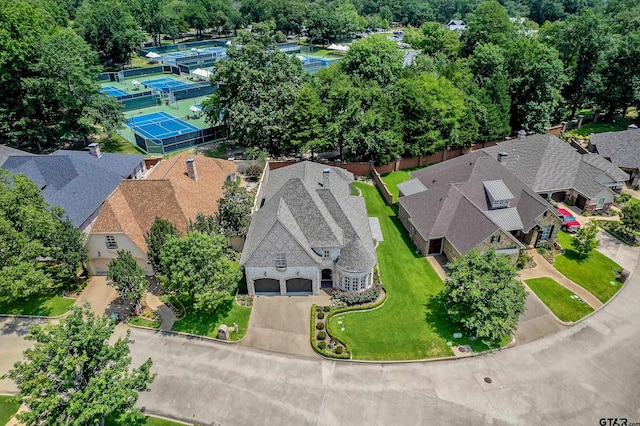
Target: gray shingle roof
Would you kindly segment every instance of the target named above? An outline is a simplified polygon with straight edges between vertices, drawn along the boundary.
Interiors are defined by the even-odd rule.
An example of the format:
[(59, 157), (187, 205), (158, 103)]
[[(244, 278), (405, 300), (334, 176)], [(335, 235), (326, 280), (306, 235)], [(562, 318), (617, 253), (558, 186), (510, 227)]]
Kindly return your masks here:
[(16, 149), (9, 147), (5, 145), (0, 145), (0, 167), (3, 167), (2, 166), (9, 156), (13, 156), (17, 155), (22, 156), (29, 156), (34, 155), (17, 149)]
[(624, 131), (614, 132), (608, 132), (590, 135), (590, 143), (596, 147), (599, 154), (606, 158), (611, 159), (611, 162), (620, 167), (636, 169), (640, 169), (640, 129), (628, 129)]
[(600, 183), (602, 176), (608, 176), (611, 182), (622, 182), (629, 178), (626, 174), (612, 164), (596, 154), (580, 154), (567, 143), (552, 135), (532, 135), (499, 143), (498, 145), (483, 150), (496, 159), (499, 152), (504, 151), (509, 155), (502, 160), (501, 164), (523, 181), (527, 183), (538, 193), (575, 189), (592, 199), (605, 188)]
[[(338, 265), (349, 271), (361, 271), (369, 269), (376, 263), (375, 251), (364, 200), (360, 197), (351, 196), (349, 185), (353, 180), (353, 175), (341, 169), (330, 167), (329, 188), (319, 184), (323, 182), (322, 171), (328, 167), (317, 164), (304, 162), (282, 168), (269, 173), (265, 190), (265, 204), (253, 216), (247, 236), (241, 260), (241, 264), (247, 264), (263, 241), (278, 238), (272, 229), (282, 232), (283, 229), (293, 235), (300, 245), (303, 252), (319, 261), (319, 256), (313, 252), (313, 248), (341, 247)], [(276, 222), (282, 223), (283, 228), (274, 228)]]
[(144, 159), (144, 155), (103, 154), (100, 159), (87, 152), (79, 151), (57, 151), (50, 155), (9, 155), (1, 167), (13, 173), (23, 173), (39, 186), (45, 199), (49, 204), (62, 207), (74, 226), (80, 226), (104, 201), (111, 192), (116, 189), (121, 180), (129, 176)]
[(426, 187), (417, 179), (411, 179), (401, 183), (397, 185), (400, 192), (405, 196), (425, 191)]

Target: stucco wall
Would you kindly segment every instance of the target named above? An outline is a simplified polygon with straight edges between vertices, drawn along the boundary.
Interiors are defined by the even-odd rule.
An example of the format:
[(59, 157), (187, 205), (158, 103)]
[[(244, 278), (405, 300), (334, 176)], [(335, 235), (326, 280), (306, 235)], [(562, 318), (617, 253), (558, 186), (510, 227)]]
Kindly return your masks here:
[[(131, 240), (123, 233), (95, 233), (88, 236), (86, 244), (88, 250), (89, 266), (90, 273), (93, 275), (106, 275), (105, 258), (107, 262), (117, 257), (117, 250), (125, 250), (131, 252), (140, 267), (144, 269), (147, 275), (153, 275), (153, 271), (152, 266), (148, 263), (146, 254)], [(113, 235), (117, 244), (117, 249), (108, 249), (106, 243), (106, 235)]]

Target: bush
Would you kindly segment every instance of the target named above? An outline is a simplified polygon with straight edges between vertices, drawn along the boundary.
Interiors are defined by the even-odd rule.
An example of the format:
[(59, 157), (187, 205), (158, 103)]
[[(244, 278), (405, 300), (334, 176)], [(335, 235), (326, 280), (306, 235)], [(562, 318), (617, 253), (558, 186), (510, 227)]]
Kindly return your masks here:
[(319, 349), (323, 350), (325, 349), (327, 345), (326, 342), (322, 341), (320, 341), (317, 345)]
[(335, 353), (338, 354), (342, 354), (343, 352), (343, 347), (341, 346), (336, 346), (334, 350)]
[(544, 255), (547, 253), (547, 249), (543, 247), (539, 247), (537, 250), (539, 254)]
[(526, 265), (531, 259), (523, 250), (519, 255), (517, 260), (516, 263), (516, 268), (521, 269), (523, 269)]
[(624, 193), (616, 197), (615, 197), (614, 201), (617, 203), (624, 203), (628, 202), (631, 198), (631, 195)]
[(325, 331), (321, 331), (317, 333), (317, 339), (320, 340), (325, 340), (326, 338), (326, 333)]
[(324, 319), (324, 315), (325, 316), (323, 312), (319, 312), (317, 315), (317, 319)]
[(323, 312), (330, 312), (331, 309), (330, 306), (323, 306), (323, 309), (322, 307)]
[(258, 181), (262, 172), (263, 168), (258, 164), (252, 164), (247, 167), (247, 168), (245, 172), (246, 179), (253, 182)]
[(369, 288), (359, 292), (350, 292), (334, 289), (332, 296), (332, 302), (343, 302), (346, 306), (350, 306), (369, 303), (377, 300), (381, 293), (382, 288), (380, 284), (374, 281), (374, 284)]
[(321, 330), (323, 330), (325, 326), (324, 327), (324, 323), (320, 322), (316, 324), (316, 329)]
[(570, 198), (568, 198), (565, 200), (565, 204), (569, 206), (573, 206), (574, 204), (574, 200)]

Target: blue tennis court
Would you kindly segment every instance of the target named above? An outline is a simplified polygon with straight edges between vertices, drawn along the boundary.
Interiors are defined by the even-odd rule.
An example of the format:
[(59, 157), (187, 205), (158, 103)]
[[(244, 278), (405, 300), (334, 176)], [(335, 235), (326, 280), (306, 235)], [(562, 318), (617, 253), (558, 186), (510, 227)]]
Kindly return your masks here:
[(190, 88), (192, 85), (175, 80), (168, 78), (160, 78), (157, 79), (141, 81), (141, 84), (146, 88), (151, 87), (151, 88), (165, 92)]
[(107, 96), (114, 97), (116, 97), (125, 96), (129, 94), (125, 91), (114, 86), (105, 86), (100, 89), (100, 93), (106, 94)]
[(168, 114), (163, 111), (128, 119), (127, 124), (134, 132), (139, 134), (148, 139), (160, 140), (186, 134), (193, 132), (199, 132), (200, 129)]

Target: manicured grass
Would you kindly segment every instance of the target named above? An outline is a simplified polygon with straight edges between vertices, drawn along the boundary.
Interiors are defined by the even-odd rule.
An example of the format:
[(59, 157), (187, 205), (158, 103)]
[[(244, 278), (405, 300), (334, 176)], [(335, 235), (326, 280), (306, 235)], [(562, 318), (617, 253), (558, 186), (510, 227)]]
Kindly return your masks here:
[[(182, 426), (185, 424), (172, 421), (150, 416), (145, 416), (145, 423), (136, 423), (136, 426)], [(105, 421), (105, 426), (131, 426), (118, 421), (108, 417)]]
[[(558, 241), (565, 251), (565, 254), (556, 256), (554, 260), (554, 267), (564, 275), (593, 294), (603, 303), (610, 299), (620, 288), (620, 284), (616, 279), (616, 275), (614, 271), (621, 268), (618, 264), (613, 261), (596, 250), (594, 250), (585, 258), (580, 258), (578, 254), (572, 249), (571, 242), (572, 236), (562, 231), (558, 235)], [(615, 282), (612, 286), (611, 282)]]
[(588, 136), (592, 134), (607, 132), (612, 132), (625, 130), (629, 124), (635, 121), (628, 118), (623, 118), (618, 116), (609, 121), (604, 121), (602, 120), (595, 123), (589, 123), (584, 125), (578, 129), (574, 129), (568, 132), (568, 136), (574, 135), (583, 136)]
[(5, 425), (18, 410), (20, 406), (20, 404), (14, 400), (14, 396), (8, 396), (0, 395), (0, 425)]
[(131, 154), (145, 154), (134, 145), (128, 141), (117, 134), (107, 136), (109, 137), (101, 142), (101, 151), (108, 153)]
[(187, 301), (181, 300), (187, 310), (187, 316), (180, 320), (175, 322), (171, 331), (175, 331), (189, 333), (211, 337), (217, 337), (217, 331), (219, 326), (223, 323), (233, 328), (233, 323), (237, 323), (239, 327), (239, 332), (230, 332), (230, 340), (239, 340), (246, 334), (249, 322), (251, 311), (251, 307), (242, 307), (236, 304), (234, 299), (224, 303), (215, 312), (198, 312), (193, 310), (191, 304)]
[(21, 315), (57, 316), (65, 313), (74, 304), (75, 300), (62, 297), (58, 294), (59, 292), (51, 290), (51, 291), (41, 293), (10, 303), (0, 304), (0, 313), (4, 314)]
[(130, 318), (128, 322), (133, 325), (141, 326), (145, 327), (154, 328), (159, 328), (161, 324), (161, 322), (147, 319), (140, 317), (132, 317), (134, 318)]
[(401, 183), (411, 179), (410, 173), (416, 170), (426, 167), (426, 165), (424, 166), (404, 170), (387, 173), (380, 176), (393, 196), (393, 201), (396, 202), (399, 195), (399, 191), (397, 185)]
[(449, 356), (453, 353), (446, 341), (452, 341), (455, 345), (470, 344), (475, 351), (488, 349), (482, 342), (465, 339), (452, 339), (453, 332), (462, 331), (450, 323), (445, 310), (438, 295), (444, 287), (442, 281), (425, 258), (415, 253), (415, 249), (402, 225), (390, 207), (386, 206), (376, 188), (366, 184), (358, 182), (352, 184), (361, 190), (366, 201), (369, 216), (378, 216), (385, 240), (379, 244), (377, 250), (381, 279), (389, 295), (385, 304), (374, 310), (363, 312), (334, 315), (328, 325), (329, 333), (347, 344), (354, 359), (381, 360), (403, 360), (431, 358)]
[(576, 321), (593, 312), (593, 308), (577, 299), (571, 298), (573, 293), (552, 279), (547, 277), (527, 280), (525, 282), (531, 289), (545, 304), (560, 320), (568, 322)]

